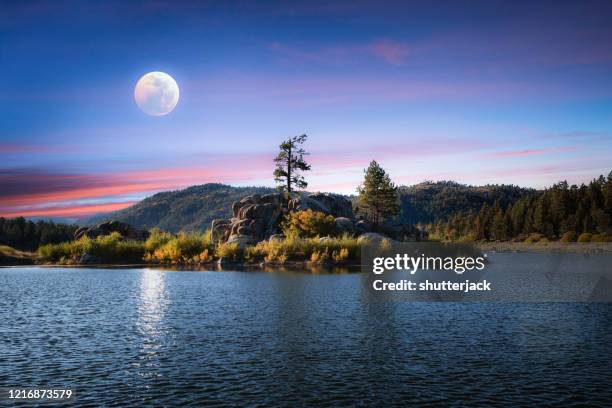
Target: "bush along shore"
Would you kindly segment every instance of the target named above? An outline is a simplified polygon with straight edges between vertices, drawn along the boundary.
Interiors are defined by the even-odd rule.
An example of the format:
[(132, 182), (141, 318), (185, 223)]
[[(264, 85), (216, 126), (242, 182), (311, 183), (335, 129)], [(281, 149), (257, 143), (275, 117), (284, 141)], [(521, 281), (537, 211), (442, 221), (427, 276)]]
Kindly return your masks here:
[(337, 264), (359, 264), (361, 254), (361, 245), (367, 240), (378, 240), (379, 245), (388, 245), (385, 238), (373, 234), (359, 238), (346, 235), (335, 237), (305, 237), (291, 236), (286, 238), (276, 237), (251, 245), (241, 245), (236, 242), (212, 242), (210, 230), (203, 233), (184, 233), (172, 234), (155, 229), (144, 242), (126, 238), (117, 232), (92, 238), (85, 236), (73, 241), (57, 244), (48, 244), (39, 248), (38, 254), (43, 263), (65, 265), (127, 264), (178, 265), (191, 265), (196, 266), (214, 263), (227, 264), (273, 264), (284, 265), (294, 263), (303, 263), (316, 265)]

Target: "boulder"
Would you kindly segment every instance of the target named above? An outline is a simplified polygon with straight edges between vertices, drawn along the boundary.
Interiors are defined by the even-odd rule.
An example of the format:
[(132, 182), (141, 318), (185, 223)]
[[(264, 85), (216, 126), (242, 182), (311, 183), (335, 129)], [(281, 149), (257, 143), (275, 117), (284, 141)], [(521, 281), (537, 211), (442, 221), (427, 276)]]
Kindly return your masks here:
[(282, 201), (282, 196), (279, 194), (268, 194), (261, 196), (260, 201), (260, 202), (266, 204), (271, 204), (276, 207), (277, 206), (281, 206), (283, 199)]
[(248, 245), (256, 243), (258, 241), (254, 241), (252, 236), (244, 235), (232, 235), (228, 238), (227, 243), (229, 244), (236, 243), (238, 246), (238, 248), (243, 249), (247, 247)]
[(228, 229), (231, 225), (231, 219), (216, 219), (212, 221), (211, 230), (211, 237), (213, 242), (217, 242), (226, 240), (228, 236), (227, 235)]
[(355, 223), (355, 229), (357, 233), (362, 234), (369, 232), (373, 229), (370, 223), (364, 220), (361, 220)]
[(142, 241), (147, 239), (150, 234), (148, 231), (135, 228), (129, 224), (118, 221), (110, 221), (91, 227), (82, 227), (76, 230), (74, 236), (76, 240), (84, 236), (91, 238), (95, 238), (104, 235), (108, 235), (114, 232), (118, 232), (124, 237), (129, 239)]
[(343, 234), (348, 234), (353, 235), (355, 232), (355, 227), (353, 223), (349, 218), (343, 217), (337, 217), (334, 221), (335, 227), (338, 233), (342, 235)]
[(246, 196), (232, 204), (232, 210), (233, 218), (226, 220), (215, 220), (211, 226), (215, 242), (230, 242), (230, 238), (234, 242), (239, 242), (241, 246), (267, 239), (270, 236), (279, 232), (278, 226), (283, 215), (284, 210), (282, 205), (283, 201), (282, 195), (277, 193), (264, 195), (254, 194)]
[(351, 200), (341, 195), (326, 193), (302, 193), (297, 197), (290, 200), (288, 207), (290, 211), (305, 210), (309, 209), (331, 215), (335, 217), (341, 217), (352, 218), (354, 217)]

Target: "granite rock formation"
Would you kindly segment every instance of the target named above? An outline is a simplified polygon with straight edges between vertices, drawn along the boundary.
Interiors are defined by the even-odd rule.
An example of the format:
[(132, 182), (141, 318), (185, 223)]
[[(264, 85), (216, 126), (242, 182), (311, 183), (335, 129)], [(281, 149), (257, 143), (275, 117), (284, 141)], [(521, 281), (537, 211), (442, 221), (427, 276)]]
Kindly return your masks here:
[(263, 195), (255, 194), (247, 196), (232, 204), (232, 219), (217, 219), (212, 221), (212, 237), (215, 242), (237, 243), (240, 247), (266, 240), (273, 236), (280, 238), (280, 223), (284, 215), (289, 211), (296, 211), (309, 209), (331, 215), (336, 218), (335, 223), (339, 232), (353, 234), (356, 230), (352, 220), (354, 216), (351, 201), (344, 196), (326, 193), (302, 193), (286, 202), (282, 194), (276, 193)]

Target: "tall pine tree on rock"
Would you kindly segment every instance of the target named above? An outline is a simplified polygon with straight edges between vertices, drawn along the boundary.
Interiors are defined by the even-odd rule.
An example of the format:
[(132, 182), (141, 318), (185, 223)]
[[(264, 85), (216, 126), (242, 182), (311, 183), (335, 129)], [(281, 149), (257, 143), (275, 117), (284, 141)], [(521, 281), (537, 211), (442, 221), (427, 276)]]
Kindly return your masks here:
[(311, 166), (305, 161), (304, 156), (309, 154), (300, 146), (307, 140), (307, 135), (304, 134), (287, 139), (279, 145), (280, 151), (274, 160), (276, 165), (273, 175), (276, 182), (281, 183), (279, 188), (290, 196), (294, 187), (301, 189), (306, 188), (308, 184), (300, 172), (311, 170)]

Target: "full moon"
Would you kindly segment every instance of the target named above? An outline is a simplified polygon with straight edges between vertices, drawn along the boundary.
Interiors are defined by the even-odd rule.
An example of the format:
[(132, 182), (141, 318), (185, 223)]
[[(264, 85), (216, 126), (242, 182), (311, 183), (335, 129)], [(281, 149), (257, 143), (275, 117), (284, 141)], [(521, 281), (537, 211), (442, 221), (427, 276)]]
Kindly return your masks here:
[(146, 113), (153, 116), (162, 116), (171, 112), (177, 105), (179, 98), (179, 88), (175, 80), (169, 75), (163, 72), (151, 72), (142, 76), (138, 81), (135, 87), (134, 94), (135, 101), (141, 110)]

